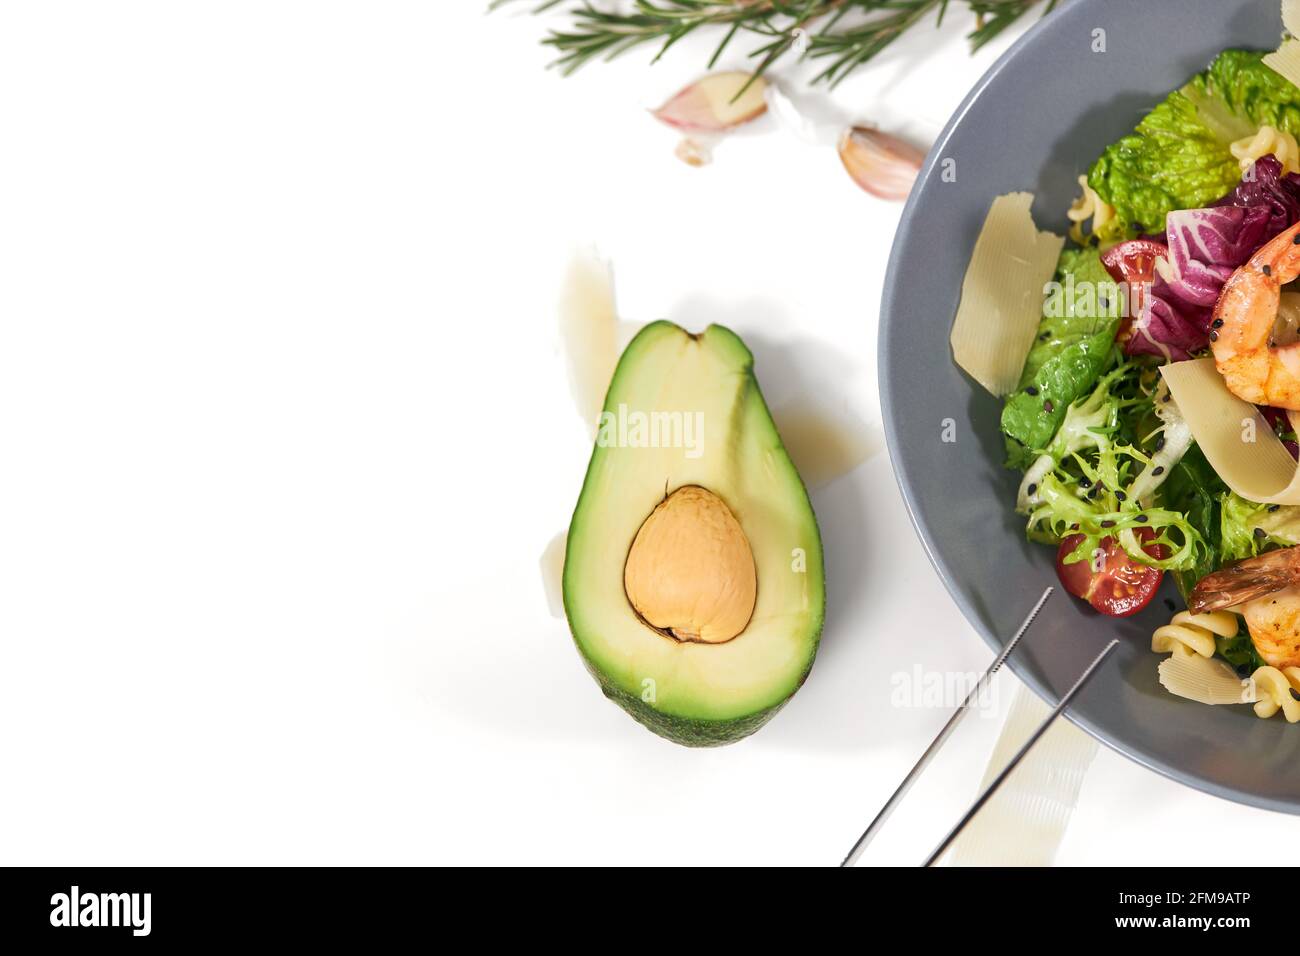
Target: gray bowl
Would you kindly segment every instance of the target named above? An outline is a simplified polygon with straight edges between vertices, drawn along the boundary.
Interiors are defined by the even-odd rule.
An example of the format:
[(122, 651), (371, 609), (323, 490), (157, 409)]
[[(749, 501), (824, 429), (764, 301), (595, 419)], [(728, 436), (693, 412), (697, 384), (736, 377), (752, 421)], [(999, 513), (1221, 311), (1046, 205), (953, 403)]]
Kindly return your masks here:
[[(882, 301), (880, 332), (880, 379), (888, 447), (907, 508), (934, 566), (966, 616), (992, 648), (1001, 648), (1047, 584), (1056, 584), (1053, 549), (1025, 542), (1022, 519), (1012, 512), (1019, 475), (1001, 467), (1000, 405), (953, 364), (948, 338), (967, 261), (991, 199), (1009, 191), (1032, 190), (1038, 226), (1064, 233), (1066, 208), (1077, 193), (1077, 180), (1106, 145), (1130, 131), (1143, 114), (1227, 47), (1274, 48), (1281, 30), (1278, 0), (1181, 0), (1177, 3), (1133, 3), (1126, 0), (1073, 0), (1032, 28), (983, 76), (939, 137), (906, 206), (890, 260)], [(1182, 605), (1169, 583), (1143, 614), (1125, 620), (1103, 617), (1059, 589), (1011, 660), (1012, 670), (1040, 695), (1054, 703), (1111, 637), (1122, 641), (1067, 713), (1069, 719), (1114, 749), (1155, 771), (1212, 794), (1275, 810), (1300, 813), (1300, 730), (1279, 716), (1260, 721), (1247, 706), (1206, 706), (1170, 696), (1157, 682), (1158, 657), (1149, 650), (1151, 631), (1170, 617), (1166, 597)], [(1092, 50), (1096, 30), (1105, 30), (1105, 53)], [(956, 442), (943, 442), (944, 423), (953, 420)], [(956, 162), (953, 182), (941, 176), (948, 158)]]

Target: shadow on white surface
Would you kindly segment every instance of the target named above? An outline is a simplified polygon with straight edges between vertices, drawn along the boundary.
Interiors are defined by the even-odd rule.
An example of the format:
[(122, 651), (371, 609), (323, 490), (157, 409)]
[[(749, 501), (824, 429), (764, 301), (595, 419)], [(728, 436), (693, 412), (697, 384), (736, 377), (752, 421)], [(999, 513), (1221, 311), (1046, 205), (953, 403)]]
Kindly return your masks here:
[(934, 573), (913, 534), (884, 454), (812, 496), (827, 553), (827, 620), (817, 661), (804, 688), (758, 737), (765, 745), (814, 750), (865, 751), (884, 746), (897, 747), (905, 725), (920, 737), (932, 727), (935, 731), (947, 714), (933, 710), (900, 710), (892, 700), (894, 678), (917, 664), (928, 671), (965, 670), (979, 654), (955, 609), (945, 604), (917, 607), (913, 594), (926, 591), (899, 586), (898, 581), (928, 582)]

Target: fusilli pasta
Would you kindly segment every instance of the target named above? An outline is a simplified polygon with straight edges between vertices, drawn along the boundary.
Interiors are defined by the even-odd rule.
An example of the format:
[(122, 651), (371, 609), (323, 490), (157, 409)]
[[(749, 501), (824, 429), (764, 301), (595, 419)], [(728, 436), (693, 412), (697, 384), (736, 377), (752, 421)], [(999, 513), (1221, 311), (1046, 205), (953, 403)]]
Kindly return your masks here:
[[(1077, 244), (1086, 245), (1115, 215), (1115, 209), (1101, 199), (1088, 183), (1087, 177), (1082, 175), (1077, 178), (1082, 191), (1079, 198), (1074, 201), (1067, 212), (1067, 216), (1073, 224), (1070, 229), (1070, 236)], [(1092, 219), (1091, 228), (1086, 235), (1083, 230), (1083, 222)]]
[(1152, 650), (1158, 653), (1195, 653), (1207, 658), (1212, 657), (1216, 650), (1215, 636), (1232, 637), (1238, 633), (1239, 626), (1237, 616), (1227, 611), (1218, 611), (1202, 614), (1193, 614), (1187, 610), (1176, 614), (1169, 624), (1157, 628), (1152, 637)]
[(1291, 173), (1300, 172), (1300, 147), (1293, 135), (1265, 124), (1253, 136), (1243, 138), (1232, 143), (1229, 148), (1232, 154), (1239, 162), (1243, 171), (1249, 170), (1257, 160), (1263, 156), (1271, 154), (1282, 164), (1284, 172)]
[[(1268, 665), (1257, 668), (1251, 676), (1247, 693), (1239, 700), (1225, 689), (1232, 683), (1230, 669), (1221, 676), (1193, 668), (1174, 683), (1174, 673), (1165, 674), (1165, 668), (1175, 663), (1171, 661), (1161, 665), (1161, 682), (1174, 693), (1207, 703), (1228, 703), (1251, 702), (1256, 716), (1269, 719), (1280, 711), (1289, 723), (1300, 723), (1300, 667), (1277, 668)], [(1221, 611), (1199, 614), (1183, 611), (1174, 615), (1170, 623), (1157, 628), (1152, 634), (1151, 649), (1158, 653), (1168, 653), (1191, 664), (1196, 657), (1205, 659), (1197, 668), (1208, 667), (1216, 651), (1216, 637), (1235, 637), (1239, 630), (1238, 617), (1231, 612)]]
[(1254, 705), (1255, 714), (1262, 718), (1269, 718), (1281, 710), (1287, 721), (1292, 724), (1300, 721), (1300, 703), (1292, 694), (1292, 690), (1300, 690), (1300, 667), (1287, 667), (1281, 670), (1271, 666), (1264, 666), (1257, 669), (1252, 676), (1258, 698)]

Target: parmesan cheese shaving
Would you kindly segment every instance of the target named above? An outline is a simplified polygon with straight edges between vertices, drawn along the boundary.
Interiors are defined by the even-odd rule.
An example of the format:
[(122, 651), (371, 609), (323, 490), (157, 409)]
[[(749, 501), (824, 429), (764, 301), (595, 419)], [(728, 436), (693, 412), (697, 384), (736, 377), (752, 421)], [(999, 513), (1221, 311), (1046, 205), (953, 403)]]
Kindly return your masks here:
[(1300, 473), (1295, 462), (1258, 410), (1229, 391), (1211, 358), (1162, 365), (1160, 371), (1197, 443), (1216, 472), (1234, 492), (1252, 502), (1300, 505)]
[(1294, 84), (1300, 86), (1300, 40), (1292, 39), (1287, 39), (1280, 46), (1276, 52), (1264, 55), (1262, 62)]
[(561, 290), (559, 306), (559, 326), (569, 373), (571, 392), (579, 413), (594, 438), (606, 394), (620, 354), (618, 342), (618, 320), (614, 296), (613, 277), (609, 264), (590, 251), (582, 250), (574, 254)]
[(1281, 7), (1281, 16), (1284, 27), (1293, 36), (1300, 36), (1300, 0), (1282, 0)]
[(540, 564), (543, 586), (551, 616), (562, 620), (565, 616), (562, 590), (563, 568), (565, 560), (567, 541), (567, 528), (554, 535), (541, 556)]
[(1290, 38), (1284, 39), (1276, 52), (1263, 56), (1263, 63), (1294, 84), (1300, 86), (1300, 41), (1294, 38), (1300, 36), (1300, 0), (1281, 0), (1281, 19)]
[[(1098, 749), (1097, 741), (1064, 719), (1057, 719), (998, 791), (955, 841), (946, 861), (954, 866), (1049, 866), (1060, 846), (1088, 769)], [(1049, 714), (1051, 709), (1023, 686), (1018, 688), (1008, 717), (991, 756), (980, 789), (987, 787)]]
[(1227, 663), (1218, 659), (1204, 657), (1187, 650), (1176, 650), (1173, 654), (1160, 663), (1158, 670), (1160, 682), (1170, 693), (1205, 704), (1213, 705), (1251, 703), (1257, 699), (1254, 682), (1240, 679)]
[(1022, 192), (999, 196), (993, 201), (974, 247), (961, 289), (961, 297), (950, 339), (956, 363), (992, 394), (1001, 397), (1015, 390), (1041, 318), (1044, 289), (1053, 276), (1065, 237), (1037, 230), (1030, 213), (1033, 194)]

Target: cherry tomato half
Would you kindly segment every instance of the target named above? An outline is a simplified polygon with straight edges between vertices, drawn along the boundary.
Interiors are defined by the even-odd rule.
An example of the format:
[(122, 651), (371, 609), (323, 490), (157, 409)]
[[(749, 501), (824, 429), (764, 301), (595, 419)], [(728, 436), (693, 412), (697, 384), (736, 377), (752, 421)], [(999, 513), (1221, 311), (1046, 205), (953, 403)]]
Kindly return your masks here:
[[(1058, 577), (1068, 592), (1087, 601), (1102, 614), (1119, 617), (1134, 614), (1150, 602), (1159, 588), (1163, 575), (1161, 570), (1134, 561), (1113, 537), (1102, 538), (1097, 553), (1068, 565), (1063, 561), (1083, 539), (1083, 534), (1073, 534), (1063, 540), (1058, 551), (1056, 566)], [(1168, 557), (1169, 549), (1161, 543), (1142, 546), (1145, 552), (1158, 559)], [(1139, 528), (1134, 531), (1139, 540), (1146, 541), (1156, 536), (1150, 528)]]
[(1127, 338), (1133, 321), (1142, 316), (1145, 291), (1155, 279), (1155, 263), (1158, 258), (1169, 258), (1168, 248), (1163, 244), (1152, 240), (1136, 239), (1117, 244), (1102, 256), (1102, 264), (1117, 283), (1127, 284), (1126, 314), (1120, 328), (1119, 337), (1121, 341)]

